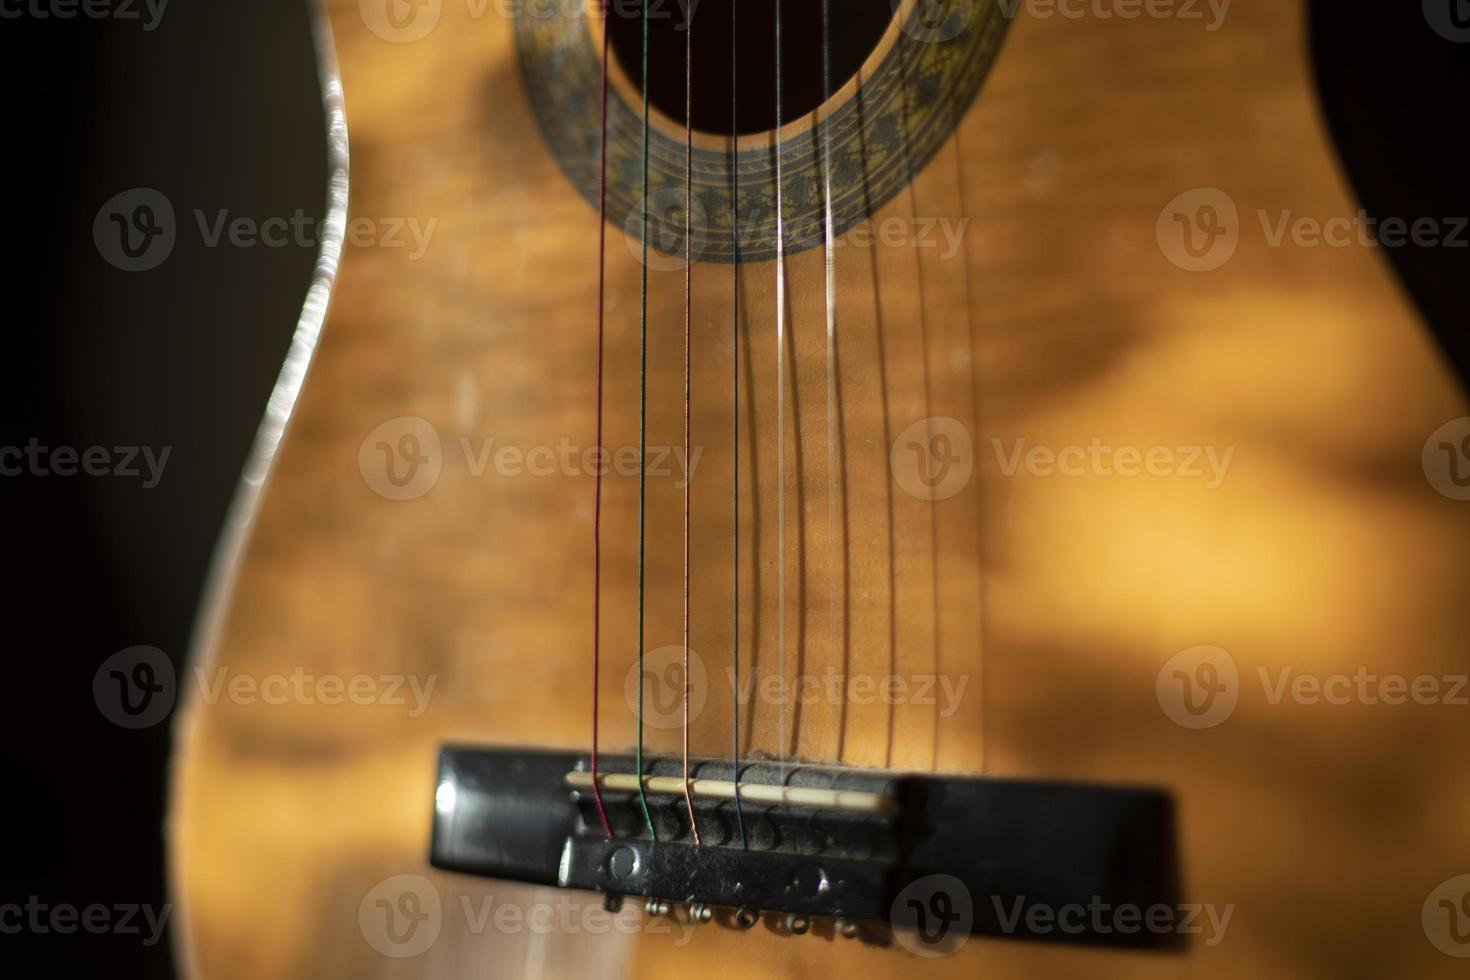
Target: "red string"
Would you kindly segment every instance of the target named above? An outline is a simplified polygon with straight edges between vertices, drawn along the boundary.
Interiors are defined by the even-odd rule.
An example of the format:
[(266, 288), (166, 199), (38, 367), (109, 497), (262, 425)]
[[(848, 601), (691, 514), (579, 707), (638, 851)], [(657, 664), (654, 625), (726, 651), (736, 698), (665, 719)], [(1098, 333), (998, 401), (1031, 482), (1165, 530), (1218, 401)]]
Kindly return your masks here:
[(607, 30), (608, 0), (603, 0), (601, 7), (602, 32), (601, 113), (599, 148), (599, 243), (597, 321), (596, 443), (599, 459), (595, 471), (594, 512), (593, 528), (594, 536), (592, 723), (591, 764), (592, 785), (595, 804), (605, 834), (609, 839), (613, 836), (600, 793), (598, 774), (599, 695), (600, 689), (600, 589), (601, 515), (603, 456), (603, 402), (606, 232), (607, 197), (607, 120), (609, 35)]

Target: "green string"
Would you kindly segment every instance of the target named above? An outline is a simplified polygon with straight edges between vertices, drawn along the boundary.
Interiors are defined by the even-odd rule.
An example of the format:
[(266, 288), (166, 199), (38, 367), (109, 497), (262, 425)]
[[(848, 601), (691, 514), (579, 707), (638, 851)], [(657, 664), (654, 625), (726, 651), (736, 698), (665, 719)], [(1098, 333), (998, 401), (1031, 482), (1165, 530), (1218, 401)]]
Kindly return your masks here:
[(638, 554), (637, 558), (638, 620), (637, 654), (639, 683), (636, 764), (639, 798), (646, 827), (652, 840), (657, 842), (657, 835), (648, 806), (643, 779), (644, 692), (645, 531), (647, 365), (649, 133), (649, 0), (642, 0), (642, 92), (643, 126), (642, 167), (642, 262), (640, 337), (639, 495), (638, 512)]

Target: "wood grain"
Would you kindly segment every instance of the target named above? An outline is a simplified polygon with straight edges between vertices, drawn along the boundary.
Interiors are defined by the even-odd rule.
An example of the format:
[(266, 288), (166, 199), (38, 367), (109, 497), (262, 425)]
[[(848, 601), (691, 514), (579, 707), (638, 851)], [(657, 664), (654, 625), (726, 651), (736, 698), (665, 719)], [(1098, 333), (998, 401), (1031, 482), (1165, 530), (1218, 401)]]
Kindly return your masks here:
[[(896, 242), (838, 248), (839, 521), (830, 523), (822, 251), (792, 257), (787, 432), (777, 439), (772, 264), (741, 269), (742, 343), (731, 345), (729, 265), (695, 267), (693, 647), (706, 671), (708, 700), (690, 732), (695, 752), (726, 752), (730, 719), (730, 358), (742, 359), (742, 669), (759, 682), (798, 677), (947, 680), (958, 702), (751, 699), (742, 718), (747, 753), (785, 752), (853, 765), (1159, 785), (1176, 793), (1187, 897), (1231, 914), (1224, 936), (1197, 935), (1183, 955), (1114, 954), (981, 939), (933, 962), (820, 935), (794, 939), (708, 928), (627, 934), (500, 925), (483, 903), (556, 906), (558, 894), (439, 874), (425, 867), (435, 747), (445, 740), (585, 749), (590, 739), (591, 477), (474, 470), (485, 449), (592, 445), (597, 219), (548, 157), (521, 91), (509, 22), (453, 1), (424, 40), (395, 45), (370, 32), (353, 0), (328, 0), (351, 137), (353, 218), (438, 220), (426, 252), (348, 245), (317, 352), (243, 550), (219, 627), (195, 653), (207, 677), (409, 675), (434, 689), (420, 715), (406, 705), (210, 699), (191, 672), (188, 711), (179, 724), (170, 838), (187, 967), (198, 977), (707, 975), (1166, 976), (1457, 975), (1420, 926), (1420, 907), (1436, 884), (1470, 868), (1462, 756), (1467, 715), (1453, 706), (1272, 703), (1263, 679), (1293, 673), (1460, 673), (1468, 513), (1425, 481), (1419, 454), (1429, 433), (1467, 409), (1376, 248), (1271, 246), (1256, 212), (1327, 218), (1355, 213), (1314, 104), (1299, 2), (1237, 0), (1219, 31), (1194, 20), (1038, 17), (1023, 5), (993, 73), (953, 139), (875, 221), (967, 223), (956, 254)], [(635, 657), (636, 479), (616, 474), (606, 481), (601, 742), (609, 751), (630, 748), (635, 730), (624, 687)], [(637, 447), (639, 265), (610, 226), (606, 446)], [(1224, 477), (1006, 472), (1017, 446), (1058, 450), (1102, 445), (1231, 453)], [(1202, 644), (1225, 648), (1239, 668), (1239, 705), (1223, 725), (1190, 731), (1161, 711), (1155, 679), (1174, 653)], [(1155, 234), (1165, 204), (1196, 187), (1222, 189), (1238, 207), (1238, 251), (1213, 272), (1178, 269)], [(423, 875), (442, 899), (439, 940), (412, 959), (381, 956), (365, 937), (358, 911), (377, 883), (398, 874)], [(682, 272), (651, 275), (648, 444), (680, 444)], [(899, 434), (927, 417), (955, 418), (972, 440), (972, 476), (957, 495), (932, 503), (910, 494), (890, 456)], [(648, 650), (680, 642), (678, 469), (648, 483)], [(426, 419), (440, 439), (438, 482), (415, 500), (385, 499), (358, 465), (370, 433), (401, 416)], [(776, 452), (785, 443), (787, 553), (777, 554)], [(786, 636), (778, 634), (777, 563), (786, 562)], [(678, 730), (656, 728), (649, 746), (676, 751)]]

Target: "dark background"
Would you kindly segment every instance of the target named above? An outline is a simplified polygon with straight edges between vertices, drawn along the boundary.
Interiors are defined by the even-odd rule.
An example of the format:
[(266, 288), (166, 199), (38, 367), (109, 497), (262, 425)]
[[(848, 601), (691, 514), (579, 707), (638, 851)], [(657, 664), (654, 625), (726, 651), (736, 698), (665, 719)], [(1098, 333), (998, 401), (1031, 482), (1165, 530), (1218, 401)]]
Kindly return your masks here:
[[(130, 732), (107, 721), (92, 698), (93, 675), (111, 653), (140, 643), (163, 649), (180, 669), (218, 529), (298, 314), (316, 255), (311, 245), (206, 248), (193, 210), (255, 218), (323, 215), (326, 141), (306, 0), (174, 0), (151, 33), (140, 21), (0, 19), (5, 214), (4, 383), (0, 387), (0, 446), (172, 446), (162, 482), (151, 490), (128, 478), (0, 477), (0, 534), (8, 573), (3, 593), (5, 833), (0, 902), (150, 904), (161, 912), (167, 897), (163, 832), (170, 746), (168, 724)], [(1318, 3), (1313, 14), (1314, 57), (1327, 112), (1362, 200), (1376, 216), (1470, 216), (1465, 100), (1470, 93), (1470, 44), (1454, 44), (1428, 29), (1419, 2), (1358, 4)], [(0, 936), (0, 970), (12, 971), (21, 945), (44, 958), (49, 973), (160, 977), (173, 976), (168, 940), (147, 947), (140, 936), (78, 932)], [(106, 263), (93, 243), (92, 222), (104, 201), (139, 185), (161, 190), (175, 207), (180, 237), (170, 258), (153, 271), (129, 274)], [(1470, 363), (1470, 250), (1402, 248), (1389, 252), (1463, 378)]]
[[(180, 667), (218, 529), (300, 310), (315, 258), (315, 247), (205, 247), (192, 212), (263, 218), (325, 213), (325, 127), (306, 0), (173, 0), (151, 33), (139, 21), (0, 19), (0, 80), (5, 204), (4, 382), (0, 389), (0, 446), (48, 445), (173, 447), (161, 481), (153, 490), (122, 477), (0, 477), (0, 532), (6, 560), (3, 803), (7, 826), (0, 863), (0, 904), (35, 897), (50, 904), (150, 904), (160, 911), (166, 901), (163, 836), (170, 734), (167, 722), (135, 732), (114, 726), (93, 700), (92, 676), (111, 653), (141, 643), (163, 649)], [(172, 977), (168, 940), (146, 947), (142, 936), (78, 932), (0, 937), (0, 972), (16, 976), (16, 945), (33, 946), (49, 976)], [(152, 271), (129, 273), (105, 262), (91, 231), (99, 208), (118, 193), (141, 185), (161, 190), (174, 206), (179, 237), (170, 258)]]

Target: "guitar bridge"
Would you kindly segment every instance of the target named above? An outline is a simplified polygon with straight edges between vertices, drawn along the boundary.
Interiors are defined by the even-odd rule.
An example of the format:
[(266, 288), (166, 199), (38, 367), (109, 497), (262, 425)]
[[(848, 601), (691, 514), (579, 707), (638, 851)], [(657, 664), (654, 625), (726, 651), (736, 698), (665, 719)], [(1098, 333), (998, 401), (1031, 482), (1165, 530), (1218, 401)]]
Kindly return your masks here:
[(1167, 945), (1175, 937), (1115, 931), (1039, 929), (1016, 908), (1177, 905), (1172, 806), (1167, 795), (1153, 790), (741, 761), (691, 758), (687, 803), (682, 759), (644, 759), (641, 786), (632, 757), (599, 756), (598, 783), (611, 837), (606, 833), (595, 804), (589, 761), (577, 753), (450, 747), (440, 749), (430, 861), (437, 869), (602, 894), (612, 910), (627, 896), (641, 897), (655, 916), (684, 906), (691, 922), (715, 921), (742, 930), (764, 920), (770, 928), (799, 935), (817, 925), (838, 935), (886, 944), (896, 928), (919, 932), (931, 943), (936, 921), (960, 933), (1127, 946)]

